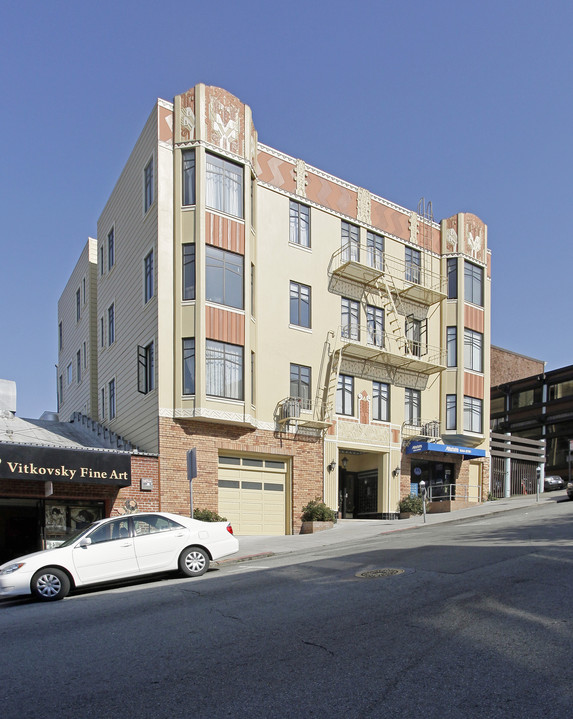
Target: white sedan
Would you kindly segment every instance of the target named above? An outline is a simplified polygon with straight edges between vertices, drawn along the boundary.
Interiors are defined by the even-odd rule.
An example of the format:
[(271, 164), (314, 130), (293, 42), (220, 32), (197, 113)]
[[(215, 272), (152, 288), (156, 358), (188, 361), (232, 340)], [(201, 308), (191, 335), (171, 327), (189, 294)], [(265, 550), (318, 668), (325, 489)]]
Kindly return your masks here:
[(239, 545), (229, 522), (204, 522), (178, 515), (160, 512), (127, 515), (103, 519), (82, 530), (55, 549), (45, 550), (14, 559), (0, 566), (0, 597), (32, 593), (39, 600), (50, 601), (64, 598), (73, 588), (172, 570), (177, 570), (189, 577), (199, 576), (207, 572), (210, 562), (238, 552)]

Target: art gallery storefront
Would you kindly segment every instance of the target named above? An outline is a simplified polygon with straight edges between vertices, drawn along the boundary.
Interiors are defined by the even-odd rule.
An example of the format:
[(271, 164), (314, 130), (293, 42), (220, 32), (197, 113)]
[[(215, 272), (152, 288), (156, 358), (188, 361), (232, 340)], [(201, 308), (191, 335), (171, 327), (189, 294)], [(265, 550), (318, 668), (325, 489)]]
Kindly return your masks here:
[[(152, 457), (133, 457), (130, 452), (95, 449), (71, 449), (56, 447), (0, 443), (0, 564), (20, 555), (57, 546), (73, 533), (92, 522), (112, 514), (141, 509), (157, 509), (157, 459)], [(132, 482), (134, 473), (139, 475), (135, 487)]]

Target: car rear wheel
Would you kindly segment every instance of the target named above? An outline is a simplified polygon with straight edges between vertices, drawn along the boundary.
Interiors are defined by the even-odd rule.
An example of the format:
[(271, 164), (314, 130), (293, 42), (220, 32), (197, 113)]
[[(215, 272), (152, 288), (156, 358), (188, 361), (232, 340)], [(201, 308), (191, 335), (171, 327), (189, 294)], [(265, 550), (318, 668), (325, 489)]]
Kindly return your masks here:
[(31, 589), (34, 596), (41, 601), (53, 601), (62, 599), (67, 596), (70, 590), (70, 581), (66, 573), (59, 569), (51, 567), (47, 567), (36, 572), (32, 578), (31, 583)]
[(181, 572), (190, 577), (201, 576), (208, 570), (210, 561), (209, 557), (205, 551), (198, 547), (190, 547), (183, 551), (179, 559), (179, 567)]

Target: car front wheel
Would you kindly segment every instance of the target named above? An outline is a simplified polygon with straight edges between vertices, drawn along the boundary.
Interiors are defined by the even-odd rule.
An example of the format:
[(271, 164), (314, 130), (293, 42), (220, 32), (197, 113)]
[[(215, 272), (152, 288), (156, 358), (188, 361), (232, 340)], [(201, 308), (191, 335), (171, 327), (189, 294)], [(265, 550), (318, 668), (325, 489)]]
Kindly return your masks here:
[(67, 596), (70, 590), (70, 581), (66, 573), (59, 569), (51, 567), (47, 567), (36, 572), (32, 578), (31, 585), (31, 589), (34, 596), (41, 601), (53, 601), (62, 599)]
[(190, 547), (183, 551), (179, 559), (179, 567), (181, 572), (187, 576), (192, 577), (201, 576), (208, 570), (210, 561), (209, 557), (205, 551), (198, 547)]

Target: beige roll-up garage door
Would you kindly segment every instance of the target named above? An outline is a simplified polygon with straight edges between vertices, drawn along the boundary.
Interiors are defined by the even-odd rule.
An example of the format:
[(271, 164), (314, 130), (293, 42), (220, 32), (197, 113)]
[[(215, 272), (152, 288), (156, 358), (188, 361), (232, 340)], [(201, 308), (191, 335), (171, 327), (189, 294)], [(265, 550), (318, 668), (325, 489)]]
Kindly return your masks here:
[(219, 458), (218, 491), (219, 514), (231, 521), (235, 535), (284, 535), (286, 531), (286, 488), (287, 464), (283, 460), (244, 457), (222, 456)]

